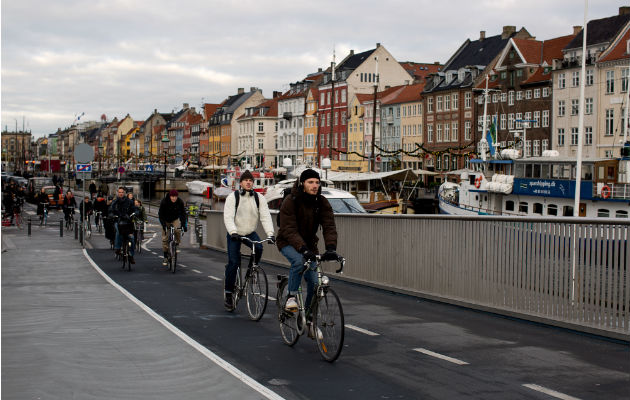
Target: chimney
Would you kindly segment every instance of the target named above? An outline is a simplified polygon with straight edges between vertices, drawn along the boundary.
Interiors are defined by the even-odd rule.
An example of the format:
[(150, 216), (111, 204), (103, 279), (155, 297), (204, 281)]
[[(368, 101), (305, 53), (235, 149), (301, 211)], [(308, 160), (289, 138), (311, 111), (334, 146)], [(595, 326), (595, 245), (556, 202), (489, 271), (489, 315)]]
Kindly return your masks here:
[(196, 108), (194, 107), (191, 108), (193, 114), (196, 113)]
[(480, 35), (479, 40), (482, 41), (485, 39), (486, 32), (484, 31), (480, 31)]
[(573, 35), (575, 35), (579, 34), (582, 29), (582, 26), (576, 25), (577, 26), (573, 26)]
[(376, 44), (376, 48), (380, 47), (381, 45), (381, 43), (377, 42)]
[(183, 103), (183, 109), (187, 109), (189, 108), (189, 104), (187, 103)]
[(237, 94), (244, 94), (244, 88), (238, 88), (237, 90)]
[(512, 36), (516, 31), (516, 26), (503, 26), (503, 29), (501, 37), (502, 39), (506, 39)]
[(625, 15), (630, 14), (630, 7), (628, 6), (622, 6), (620, 7), (619, 8), (619, 15)]
[(257, 88), (255, 87), (250, 87), (250, 92), (253, 92), (257, 90)]
[(353, 56), (354, 54), (354, 50), (352, 50), (354, 49), (350, 50), (350, 56)]
[[(434, 64), (435, 65), (440, 65), (440, 62), (439, 61), (435, 61)], [(485, 36), (485, 32), (483, 31), (481, 32), (484, 33)]]
[(322, 72), (322, 68), (318, 68), (318, 72)]
[(276, 98), (280, 96), (281, 94), (281, 92), (279, 91), (273, 91), (273, 98)]

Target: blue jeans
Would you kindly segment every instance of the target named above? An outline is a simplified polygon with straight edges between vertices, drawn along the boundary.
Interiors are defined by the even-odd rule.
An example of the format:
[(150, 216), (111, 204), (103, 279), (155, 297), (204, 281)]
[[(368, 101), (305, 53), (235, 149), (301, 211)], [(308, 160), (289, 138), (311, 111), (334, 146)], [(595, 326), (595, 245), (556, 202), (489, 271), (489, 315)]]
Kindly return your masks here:
[[(291, 265), (289, 272), (288, 290), (290, 295), (297, 295), (302, 278), (301, 273), (304, 267), (304, 262), (303, 255), (296, 250), (292, 246), (288, 245), (281, 249), (281, 253), (287, 258)], [(307, 296), (305, 302), (305, 307), (310, 309), (311, 300), (313, 296), (314, 288), (317, 283), (317, 271), (310, 269), (304, 273), (304, 278), (307, 283)], [(311, 266), (315, 268), (315, 262), (312, 262)]]
[[(228, 293), (232, 293), (234, 289), (237, 269), (241, 262), (241, 252), (240, 250), (242, 242), (238, 241), (232, 241), (229, 232), (227, 235), (228, 262), (225, 273), (225, 291)], [(263, 250), (262, 244), (255, 245), (256, 253), (255, 261), (258, 262), (261, 258)], [(254, 241), (260, 241), (260, 238), (256, 231), (244, 236)], [(248, 247), (251, 244), (247, 243)]]
[[(119, 227), (117, 222), (115, 225), (116, 236), (115, 239), (115, 247), (114, 245), (115, 250), (120, 250), (122, 246), (122, 236), (119, 232)], [(133, 238), (133, 234), (130, 234), (131, 246), (129, 250), (129, 254), (133, 257), (135, 253), (135, 243)]]

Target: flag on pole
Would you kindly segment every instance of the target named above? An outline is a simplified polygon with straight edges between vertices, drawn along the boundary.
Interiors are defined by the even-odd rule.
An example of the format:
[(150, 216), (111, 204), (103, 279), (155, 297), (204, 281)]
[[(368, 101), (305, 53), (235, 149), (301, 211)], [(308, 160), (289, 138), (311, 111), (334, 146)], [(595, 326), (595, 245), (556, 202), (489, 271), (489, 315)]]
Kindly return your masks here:
[(486, 138), (487, 141), (489, 146), (489, 150), (492, 157), (495, 153), (494, 143), (496, 143), (496, 127), (497, 119), (496, 114), (493, 118), (487, 133)]

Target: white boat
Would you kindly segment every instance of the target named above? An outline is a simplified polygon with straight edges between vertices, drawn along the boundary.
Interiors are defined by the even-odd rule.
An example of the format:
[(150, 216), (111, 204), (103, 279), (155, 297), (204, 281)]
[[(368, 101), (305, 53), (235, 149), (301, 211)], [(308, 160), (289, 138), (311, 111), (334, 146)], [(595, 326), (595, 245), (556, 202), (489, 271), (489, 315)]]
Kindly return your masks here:
[[(462, 215), (500, 215), (554, 217), (572, 217), (574, 213), (576, 181), (575, 177), (576, 159), (548, 156), (516, 159), (471, 159), (471, 170), (461, 172), (459, 183), (445, 182), (439, 187), (438, 196), (440, 213)], [(630, 197), (630, 156), (617, 159), (583, 159), (582, 164), (582, 175), (580, 187), (579, 216), (590, 218), (628, 218)]]
[(213, 184), (208, 182), (197, 180), (192, 181), (186, 182), (186, 186), (188, 190), (189, 193), (195, 195), (202, 195), (207, 191), (208, 187), (213, 188)]

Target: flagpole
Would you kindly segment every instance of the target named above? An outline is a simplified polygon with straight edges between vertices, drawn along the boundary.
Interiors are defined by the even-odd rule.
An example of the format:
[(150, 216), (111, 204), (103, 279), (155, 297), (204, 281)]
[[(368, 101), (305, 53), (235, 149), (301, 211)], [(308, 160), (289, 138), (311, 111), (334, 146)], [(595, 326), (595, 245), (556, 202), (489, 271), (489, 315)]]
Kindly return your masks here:
[(486, 161), (486, 150), (487, 142), (485, 138), (487, 126), (487, 111), (488, 89), (488, 85), (489, 77), (490, 76), (486, 75), (485, 80), (484, 101), (483, 124), (482, 133), (480, 143), (482, 161)]

